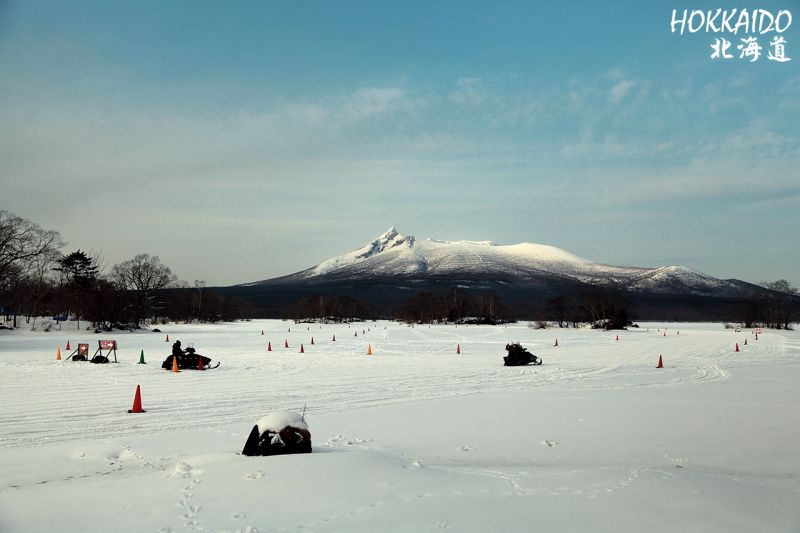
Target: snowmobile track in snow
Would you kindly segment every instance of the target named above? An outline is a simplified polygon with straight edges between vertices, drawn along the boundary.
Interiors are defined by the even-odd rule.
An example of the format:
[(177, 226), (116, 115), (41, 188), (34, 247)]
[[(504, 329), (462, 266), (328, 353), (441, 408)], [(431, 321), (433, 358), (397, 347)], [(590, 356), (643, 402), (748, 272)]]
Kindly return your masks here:
[[(306, 403), (310, 412), (336, 412), (358, 408), (488, 392), (545, 389), (555, 386), (575, 390), (664, 387), (717, 382), (728, 379), (735, 368), (791, 360), (800, 350), (800, 343), (767, 332), (735, 354), (734, 343), (744, 341), (745, 332), (684, 330), (681, 335), (639, 329), (620, 333), (620, 342), (613, 342), (612, 333), (579, 329), (533, 330), (520, 323), (504, 326), (409, 326), (381, 322), (354, 326), (325, 324), (311, 332), (304, 328), (288, 333), (285, 322), (267, 321), (260, 323), (236, 323), (223, 327), (174, 326), (171, 335), (193, 341), (224, 364), (213, 372), (164, 372), (154, 361), (147, 365), (135, 365), (140, 349), (154, 356), (164, 351), (163, 338), (146, 333), (126, 334), (120, 341), (120, 364), (108, 365), (53, 361), (52, 350), (68, 334), (6, 334), (0, 347), (0, 378), (4, 411), (0, 447), (214, 426), (222, 421), (248, 423), (273, 409), (299, 409)], [(519, 341), (545, 362), (537, 367), (502, 367), (503, 346), (510, 341)], [(135, 387), (141, 384), (144, 414), (128, 415)], [(665, 369), (654, 368), (663, 353)], [(266, 352), (266, 339), (272, 339), (273, 352)], [(368, 343), (372, 346), (374, 356), (365, 356)], [(462, 355), (455, 355), (456, 345), (461, 344)], [(552, 346), (554, 337), (559, 337), (559, 347)], [(284, 337), (292, 348), (282, 348)], [(318, 342), (308, 344), (312, 333)], [(302, 342), (306, 353), (297, 353)], [(266, 336), (252, 333), (264, 329)]]

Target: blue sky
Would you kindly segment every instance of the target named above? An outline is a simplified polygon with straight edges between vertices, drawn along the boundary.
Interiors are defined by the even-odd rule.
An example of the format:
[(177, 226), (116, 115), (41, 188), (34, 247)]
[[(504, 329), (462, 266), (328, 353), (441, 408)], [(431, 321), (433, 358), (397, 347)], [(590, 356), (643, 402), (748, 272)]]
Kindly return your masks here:
[[(403, 233), (432, 238), (546, 243), (600, 262), (641, 266), (686, 265), (719, 277), (758, 281), (785, 278), (800, 286), (800, 247), (796, 246), (800, 209), (800, 44), (799, 19), (784, 35), (789, 62), (709, 59), (714, 34), (679, 35), (670, 33), (671, 10), (742, 7), (732, 3), (600, 2), (209, 2), (0, 2), (0, 206), (62, 232), (69, 249), (99, 249), (111, 265), (143, 251), (158, 255), (183, 279), (232, 284), (288, 274), (358, 247), (394, 224)], [(799, 2), (761, 2), (748, 8), (787, 9), (800, 18)], [(758, 37), (766, 51), (773, 34)]]

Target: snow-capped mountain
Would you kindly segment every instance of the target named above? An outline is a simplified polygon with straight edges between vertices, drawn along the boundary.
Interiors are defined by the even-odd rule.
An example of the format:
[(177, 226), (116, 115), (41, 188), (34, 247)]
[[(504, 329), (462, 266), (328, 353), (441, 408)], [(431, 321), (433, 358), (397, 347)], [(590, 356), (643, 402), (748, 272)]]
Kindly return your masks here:
[(672, 266), (649, 268), (604, 265), (577, 256), (552, 246), (529, 243), (498, 245), (488, 241), (443, 241), (430, 239), (420, 240), (412, 236), (404, 236), (392, 227), (375, 239), (355, 251), (329, 259), (311, 268), (291, 275), (246, 285), (355, 281), (395, 279), (399, 280), (422, 279), (489, 279), (512, 284), (551, 283), (564, 283), (621, 288), (633, 291), (665, 293), (732, 295), (748, 284), (735, 280), (721, 280), (686, 267)]

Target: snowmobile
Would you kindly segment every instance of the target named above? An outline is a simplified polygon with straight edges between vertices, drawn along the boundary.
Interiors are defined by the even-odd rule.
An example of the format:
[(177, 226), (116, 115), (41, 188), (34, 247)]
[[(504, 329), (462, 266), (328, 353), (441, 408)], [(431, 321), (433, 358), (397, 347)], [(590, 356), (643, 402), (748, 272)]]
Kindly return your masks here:
[(178, 368), (181, 369), (207, 370), (216, 368), (220, 366), (220, 361), (211, 367), (211, 358), (198, 354), (193, 346), (189, 345), (183, 352), (183, 354), (176, 356), (172, 354), (168, 355), (162, 364), (162, 369), (172, 370), (173, 366), (173, 359), (177, 357)]
[(530, 364), (537, 365), (542, 365), (542, 359), (529, 352), (518, 343), (509, 343), (505, 348), (508, 353), (508, 355), (504, 357), (504, 366), (522, 366)]

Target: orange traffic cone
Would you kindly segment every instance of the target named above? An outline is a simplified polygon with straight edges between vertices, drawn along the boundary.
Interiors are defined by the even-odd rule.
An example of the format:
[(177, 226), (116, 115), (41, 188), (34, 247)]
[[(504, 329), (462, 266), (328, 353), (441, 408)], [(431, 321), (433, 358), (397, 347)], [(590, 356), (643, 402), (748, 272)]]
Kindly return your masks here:
[(288, 341), (288, 339), (286, 339), (284, 345), (285, 348), (289, 348)]
[(181, 371), (179, 369), (178, 366), (177, 357), (175, 356), (173, 356), (172, 371), (173, 373), (177, 373)]
[(169, 337), (167, 333), (165, 340), (165, 342), (169, 342)]
[(368, 344), (368, 348), (367, 355), (373, 355), (372, 348), (371, 349), (371, 344)]
[(69, 350), (71, 349), (70, 346), (70, 342), (71, 341), (67, 340), (65, 348), (65, 350)]
[(202, 357), (203, 356), (198, 356), (198, 364), (197, 369), (202, 371), (204, 368)]
[(558, 346), (558, 342), (557, 337), (555, 340), (554, 347), (557, 347)]
[(301, 342), (300, 351), (299, 353), (304, 353), (304, 347), (302, 343)]
[(137, 387), (133, 404), (132, 409), (127, 411), (130, 413), (141, 413), (146, 412), (142, 408), (141, 396), (140, 389), (140, 385), (137, 385)]
[(272, 343), (268, 341), (268, 344), (267, 351), (272, 351), (271, 344)]
[(738, 343), (736, 343), (735, 346), (735, 352), (739, 352), (740, 350)]
[(60, 361), (62, 359), (61, 354), (60, 347), (57, 348), (57, 353), (56, 360)]
[(457, 346), (456, 354), (461, 354), (460, 345), (459, 343)]
[(663, 368), (663, 364), (662, 355), (659, 355), (659, 360), (658, 364), (656, 368)]

